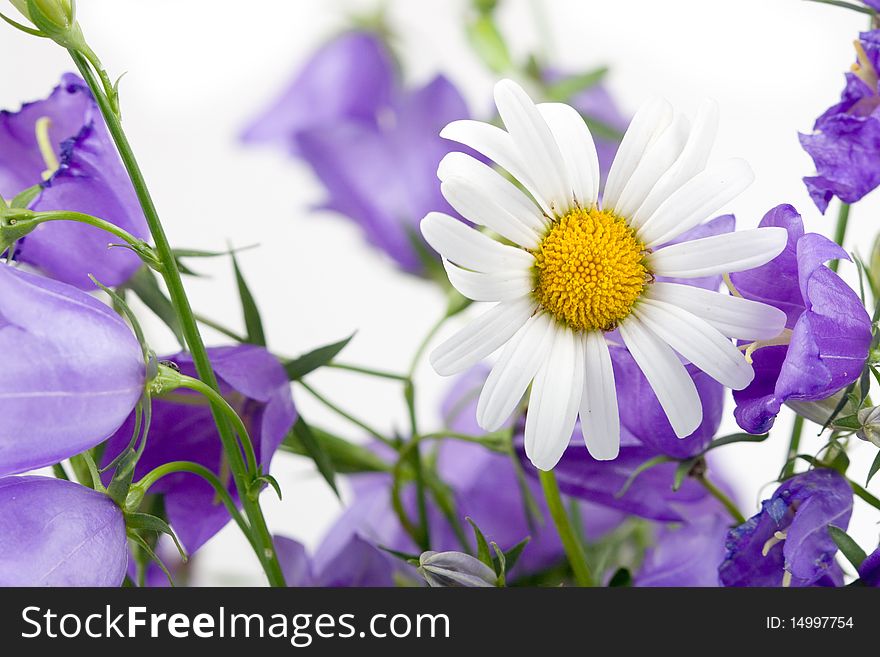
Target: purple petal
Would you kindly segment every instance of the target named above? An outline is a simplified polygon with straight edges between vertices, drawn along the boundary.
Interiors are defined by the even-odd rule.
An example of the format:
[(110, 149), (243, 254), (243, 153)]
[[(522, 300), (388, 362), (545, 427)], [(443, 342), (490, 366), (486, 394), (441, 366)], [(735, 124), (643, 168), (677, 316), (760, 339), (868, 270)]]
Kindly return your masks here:
[(71, 482), (43, 477), (28, 476), (0, 478), (0, 586), (120, 586), (125, 576), (128, 556), (125, 524), (121, 510), (108, 496)]
[(10, 266), (0, 265), (0, 353), (4, 353), (4, 375), (0, 381), (0, 475), (21, 472), (52, 464), (99, 444), (119, 428), (136, 404), (144, 390), (145, 368), (141, 348), (130, 329), (118, 315), (96, 299), (69, 285), (24, 272)]
[(311, 563), (303, 545), (295, 540), (281, 536), (274, 536), (274, 543), (278, 559), (286, 582), (289, 587), (308, 587), (314, 585), (314, 579), (311, 570)]
[(713, 514), (683, 525), (662, 527), (659, 531), (654, 545), (648, 552), (640, 569), (634, 578), (635, 586), (718, 587), (718, 567), (725, 557), (725, 538), (729, 529), (729, 521), (722, 514)]

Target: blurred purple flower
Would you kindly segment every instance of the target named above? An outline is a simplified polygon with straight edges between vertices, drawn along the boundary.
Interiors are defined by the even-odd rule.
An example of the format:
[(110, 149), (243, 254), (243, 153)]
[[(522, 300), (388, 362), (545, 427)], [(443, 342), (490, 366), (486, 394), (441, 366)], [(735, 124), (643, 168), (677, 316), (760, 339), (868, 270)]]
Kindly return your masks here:
[(860, 566), (858, 571), (863, 584), (872, 587), (880, 587), (880, 546), (875, 551), (866, 558)]
[[(268, 472), (272, 457), (297, 417), (286, 374), (277, 359), (263, 348), (251, 345), (210, 348), (208, 354), (225, 398), (241, 416), (249, 430), (257, 458), (264, 472)], [(154, 399), (152, 406), (152, 422), (145, 450), (134, 471), (136, 480), (158, 466), (168, 462), (182, 460), (200, 463), (230, 482), (230, 491), (235, 498), (235, 490), (224, 463), (222, 446), (207, 401), (193, 393), (177, 391), (174, 399)], [(193, 553), (230, 521), (230, 516), (211, 486), (199, 477), (188, 473), (176, 473), (163, 478), (149, 490), (162, 495), (168, 519), (188, 553)], [(106, 465), (129, 445), (135, 421), (132, 415), (111, 438), (104, 453), (103, 461)], [(177, 354), (162, 359), (173, 361), (185, 375), (195, 376), (195, 369), (189, 354)]]
[[(618, 132), (622, 136), (629, 124), (631, 118), (624, 115), (620, 110), (605, 86), (599, 84), (590, 87), (576, 94), (571, 98), (567, 102), (587, 118), (600, 123), (605, 127)], [(605, 181), (612, 162), (618, 148), (620, 140), (611, 138), (594, 128), (592, 132), (598, 154), (600, 170), (600, 180)]]
[(404, 565), (400, 561), (389, 555), (355, 534), (351, 534), (346, 542), (332, 546), (325, 544), (314, 559), (310, 558), (303, 546), (295, 540), (279, 536), (274, 537), (278, 557), (288, 586), (297, 587), (319, 586), (336, 588), (343, 587), (389, 587), (394, 585), (394, 574)]
[(338, 212), (359, 224), (369, 241), (392, 258), (405, 271), (418, 274), (425, 273), (418, 222), (427, 212), (435, 210), (456, 214), (441, 195), (435, 171), (445, 153), (459, 148), (439, 136), (440, 130), (451, 121), (469, 117), (465, 101), (448, 79), (439, 75), (420, 89), (404, 89), (392, 58), (378, 36), (365, 32), (350, 32), (330, 42), (315, 54), (278, 102), (245, 132), (246, 141), (279, 142), (308, 163), (329, 194), (325, 208)]
[(732, 393), (736, 402), (735, 416), (741, 428), (753, 433), (766, 432), (772, 425), (783, 403), (789, 400), (815, 401), (827, 398), (859, 377), (868, 354), (871, 337), (871, 322), (858, 296), (838, 275), (822, 264), (829, 259), (849, 258), (843, 249), (818, 233), (805, 233), (800, 215), (789, 205), (781, 205), (769, 211), (761, 221), (761, 226), (782, 226), (789, 232), (788, 246), (777, 258), (759, 268), (731, 275), (734, 285), (744, 297), (773, 305), (786, 313), (791, 336), (789, 345), (761, 347), (753, 353), (755, 379), (746, 389)]
[(128, 555), (125, 521), (120, 508), (106, 495), (72, 482), (44, 477), (27, 476), (0, 478), (0, 586), (72, 586), (79, 587), (120, 586), (125, 578)]
[[(133, 188), (109, 135), (94, 99), (84, 82), (74, 74), (65, 74), (60, 83), (47, 99), (26, 104), (17, 112), (0, 111), (0, 195), (7, 199), (39, 183), (43, 189), (29, 207), (36, 211), (69, 210), (96, 216), (120, 227), (139, 238), (148, 237), (147, 226)], [(110, 287), (124, 283), (142, 265), (139, 257), (126, 248), (107, 248), (114, 238), (98, 228), (67, 221), (55, 221), (42, 224), (18, 243), (15, 259), (35, 266), (53, 278), (84, 288), (92, 288), (88, 273)], [(48, 119), (48, 138), (52, 157), (57, 160), (57, 168), (46, 163), (38, 142), (38, 127)]]
[(116, 431), (134, 409), (144, 390), (146, 373), (142, 349), (131, 330), (117, 314), (101, 302), (75, 287), (0, 264), (0, 351), (3, 355), (4, 374), (0, 383), (0, 475), (22, 472), (53, 464), (97, 445)]
[(731, 530), (726, 542), (727, 554), (719, 569), (720, 581), (726, 586), (808, 586), (815, 585), (836, 586), (842, 583), (841, 573), (833, 560), (838, 548), (827, 530), (828, 524), (846, 530), (852, 512), (853, 492), (847, 480), (835, 471), (828, 469), (816, 469), (793, 477), (783, 482), (769, 500), (763, 501), (761, 511), (743, 524)]
[(832, 197), (836, 196), (845, 203), (855, 203), (880, 184), (880, 120), (878, 88), (878, 64), (880, 60), (880, 29), (861, 33), (856, 45), (858, 61), (846, 75), (846, 84), (839, 103), (831, 107), (816, 120), (812, 134), (799, 134), (801, 145), (813, 159), (818, 175), (804, 178), (807, 189), (820, 211), (824, 213)]
[(721, 513), (712, 513), (701, 517), (696, 517), (686, 524), (667, 525), (659, 528), (653, 546), (649, 549), (639, 570), (634, 577), (634, 585), (644, 587), (674, 586), (679, 587), (714, 587), (719, 585), (718, 568), (725, 556), (725, 540), (730, 526), (729, 517)]

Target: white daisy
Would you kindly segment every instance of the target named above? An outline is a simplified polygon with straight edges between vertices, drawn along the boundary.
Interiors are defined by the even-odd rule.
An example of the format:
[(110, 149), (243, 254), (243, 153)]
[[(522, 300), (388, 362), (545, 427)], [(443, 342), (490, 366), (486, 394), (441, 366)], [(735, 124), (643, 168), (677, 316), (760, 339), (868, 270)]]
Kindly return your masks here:
[(620, 423), (611, 358), (604, 334), (616, 329), (650, 384), (679, 438), (688, 436), (702, 423), (702, 403), (681, 359), (687, 360), (727, 387), (742, 389), (754, 378), (752, 367), (730, 340), (770, 339), (784, 328), (785, 314), (767, 305), (686, 285), (655, 281), (655, 276), (694, 278), (746, 270), (766, 263), (783, 251), (788, 236), (783, 228), (762, 228), (709, 237), (658, 248), (709, 218), (753, 181), (751, 167), (737, 158), (706, 167), (717, 124), (717, 106), (706, 101), (691, 124), (662, 99), (649, 102), (637, 112), (623, 139), (608, 176), (601, 204), (598, 158), (591, 134), (577, 111), (562, 103), (534, 104), (518, 84), (505, 79), (495, 86), (495, 102), (507, 130), (476, 121), (455, 121), (440, 133), (485, 155), (517, 180), (526, 192), (491, 167), (463, 153), (448, 153), (438, 170), (443, 195), (463, 217), (501, 236), (498, 240), (443, 213), (429, 213), (420, 224), (425, 239), (442, 257), (450, 281), (465, 297), (494, 305), (432, 352), (431, 361), (438, 374), (451, 375), (465, 370), (504, 346), (482, 389), (477, 410), (477, 422), (487, 431), (497, 430), (506, 422), (531, 384), (525, 430), (525, 451), (537, 468), (552, 470), (566, 448), (579, 415), (588, 452), (596, 459), (614, 459), (619, 451)]

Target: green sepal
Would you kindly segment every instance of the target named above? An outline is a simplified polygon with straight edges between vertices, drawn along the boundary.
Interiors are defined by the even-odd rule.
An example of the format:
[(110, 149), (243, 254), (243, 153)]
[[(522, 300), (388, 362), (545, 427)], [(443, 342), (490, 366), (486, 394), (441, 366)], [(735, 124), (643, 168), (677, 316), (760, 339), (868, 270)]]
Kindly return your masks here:
[[(501, 552), (496, 559), (500, 562), (503, 556), (503, 562), (504, 566), (503, 573), (506, 580), (506, 574), (514, 568), (524, 550), (531, 540), (531, 536), (527, 536), (509, 550)], [(498, 548), (497, 544), (493, 542), (492, 545), (498, 553)]]
[(347, 345), (353, 338), (355, 333), (340, 341), (319, 347), (295, 359), (288, 360), (283, 365), (290, 381), (298, 380), (315, 370), (330, 363)]
[(865, 551), (841, 528), (829, 524), (827, 527), (829, 534), (846, 559), (851, 563), (857, 571), (867, 557)]
[(277, 495), (279, 500), (283, 499), (282, 493), (280, 485), (272, 475), (268, 474), (259, 474), (252, 482), (249, 491), (252, 499), (257, 499), (265, 483), (273, 488)]
[(466, 521), (471, 525), (477, 545), (477, 558), (489, 567), (495, 568), (495, 567), (489, 545), (484, 535), (474, 520), (470, 517), (466, 517)]
[(169, 298), (161, 288), (155, 272), (150, 267), (141, 267), (125, 284), (125, 288), (131, 290), (171, 331), (180, 346), (185, 349), (185, 341), (179, 319)]
[(608, 583), (608, 587), (631, 587), (633, 582), (632, 572), (627, 568), (621, 567), (613, 574)]
[(725, 445), (745, 442), (750, 443), (761, 443), (768, 439), (769, 433), (758, 434), (740, 433), (734, 433), (713, 440), (701, 453), (701, 455), (706, 453), (712, 450)]
[(126, 452), (124, 457), (120, 459), (112, 478), (107, 488), (107, 494), (122, 508), (126, 507), (127, 501), (139, 455), (135, 451), (130, 449)]
[(181, 559), (185, 562), (189, 559), (185, 550), (179, 541), (175, 533), (166, 521), (154, 515), (142, 513), (125, 513), (125, 519), (127, 528), (135, 530), (145, 530), (168, 535), (173, 541), (180, 555)]
[(420, 556), (400, 551), (378, 544), (376, 545), (381, 550), (411, 565), (418, 566), (420, 563)]
[(131, 530), (127, 532), (128, 538), (135, 542), (161, 570), (165, 575), (172, 587), (176, 586), (172, 576), (167, 567), (161, 559), (149, 545), (144, 538), (139, 535), (136, 531)]

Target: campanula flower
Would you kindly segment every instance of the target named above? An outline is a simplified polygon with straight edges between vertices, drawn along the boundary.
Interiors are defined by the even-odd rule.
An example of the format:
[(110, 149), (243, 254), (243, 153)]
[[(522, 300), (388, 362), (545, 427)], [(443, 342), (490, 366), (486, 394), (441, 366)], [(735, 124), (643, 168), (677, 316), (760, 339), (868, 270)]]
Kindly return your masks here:
[[(251, 345), (210, 348), (208, 354), (220, 384), (222, 394), (242, 418), (248, 428), (258, 461), (264, 472), (268, 472), (272, 457), (297, 417), (287, 377), (278, 360), (263, 348)], [(229, 481), (231, 495), (237, 495), (224, 463), (223, 449), (207, 401), (190, 391), (176, 391), (172, 397), (153, 399), (152, 420), (145, 450), (134, 471), (136, 480), (163, 463), (181, 460), (198, 462)], [(177, 473), (162, 478), (149, 491), (163, 495), (165, 510), (169, 521), (187, 551), (193, 553), (222, 528), (231, 518), (211, 486), (199, 477), (188, 473)], [(134, 418), (130, 417), (108, 442), (102, 461), (107, 464), (128, 446), (133, 432)], [(162, 359), (175, 363), (184, 375), (195, 376), (195, 369), (189, 354), (177, 354)]]
[(783, 252), (769, 263), (751, 270), (731, 275), (735, 289), (746, 298), (775, 306), (786, 314), (786, 328), (789, 332), (759, 348), (752, 354), (755, 379), (747, 388), (734, 392), (736, 420), (744, 430), (755, 433), (767, 431), (772, 425), (783, 403), (787, 401), (814, 401), (826, 398), (855, 380), (861, 374), (871, 340), (871, 322), (857, 294), (835, 273), (822, 264), (828, 260), (848, 257), (843, 249), (818, 233), (805, 233), (800, 215), (791, 205), (781, 205), (769, 211), (761, 221), (761, 227), (782, 227), (788, 232), (788, 242)]
[(328, 193), (325, 208), (346, 216), (360, 226), (369, 242), (392, 258), (405, 272), (424, 273), (424, 246), (418, 233), (418, 222), (429, 210), (453, 211), (440, 192), (435, 173), (442, 157), (456, 147), (439, 136), (440, 129), (450, 121), (469, 117), (466, 102), (448, 79), (440, 75), (419, 88), (404, 88), (389, 52), (376, 34), (353, 31), (335, 39), (321, 49), (300, 73), (290, 88), (267, 113), (259, 117), (245, 133), (245, 140), (281, 143), (309, 165)]
[(862, 583), (867, 586), (880, 587), (880, 547), (879, 547), (863, 561), (859, 568), (859, 573)]
[(125, 578), (128, 556), (126, 529), (122, 511), (107, 495), (68, 481), (38, 476), (0, 477), (0, 586), (120, 586)]
[(0, 351), (3, 355), (3, 375), (0, 382), (0, 475), (22, 472), (53, 464), (97, 445), (114, 433), (131, 413), (143, 394), (146, 375), (143, 351), (138, 341), (123, 319), (103, 303), (75, 287), (0, 263)]
[(714, 587), (719, 585), (718, 568), (726, 555), (725, 540), (729, 530), (730, 517), (720, 511), (695, 518), (684, 524), (663, 525), (657, 529), (654, 542), (647, 552), (640, 568), (634, 576), (635, 586), (650, 587), (672, 586), (677, 587)]
[(823, 214), (834, 195), (847, 204), (856, 202), (880, 184), (880, 159), (877, 154), (880, 143), (880, 96), (878, 92), (878, 64), (880, 60), (880, 29), (860, 33), (859, 40), (855, 42), (857, 62), (846, 75), (846, 85), (841, 95), (840, 102), (830, 108), (817, 119), (812, 134), (799, 134), (801, 144), (814, 161), (817, 175), (803, 178), (812, 199)]
[(830, 524), (846, 531), (853, 508), (853, 492), (846, 479), (834, 470), (822, 468), (796, 475), (783, 482), (769, 500), (764, 501), (760, 512), (741, 525), (731, 530), (726, 543), (727, 554), (719, 569), (720, 580), (726, 586), (781, 586), (840, 585), (842, 577), (839, 568), (835, 566), (834, 557), (838, 549), (827, 528)]
[[(30, 187), (40, 185), (40, 192), (28, 207), (35, 211), (74, 211), (92, 215), (116, 225), (143, 240), (148, 234), (146, 223), (132, 186), (89, 89), (80, 78), (72, 74), (66, 74), (47, 99), (26, 104), (17, 112), (0, 111), (0, 196), (8, 200)], [(87, 275), (92, 275), (103, 284), (112, 287), (124, 283), (142, 265), (139, 257), (126, 248), (108, 248), (108, 244), (120, 240), (97, 228), (69, 221), (50, 221), (38, 226), (18, 243), (15, 251), (16, 259), (34, 266), (53, 278), (87, 289), (94, 288)]]

